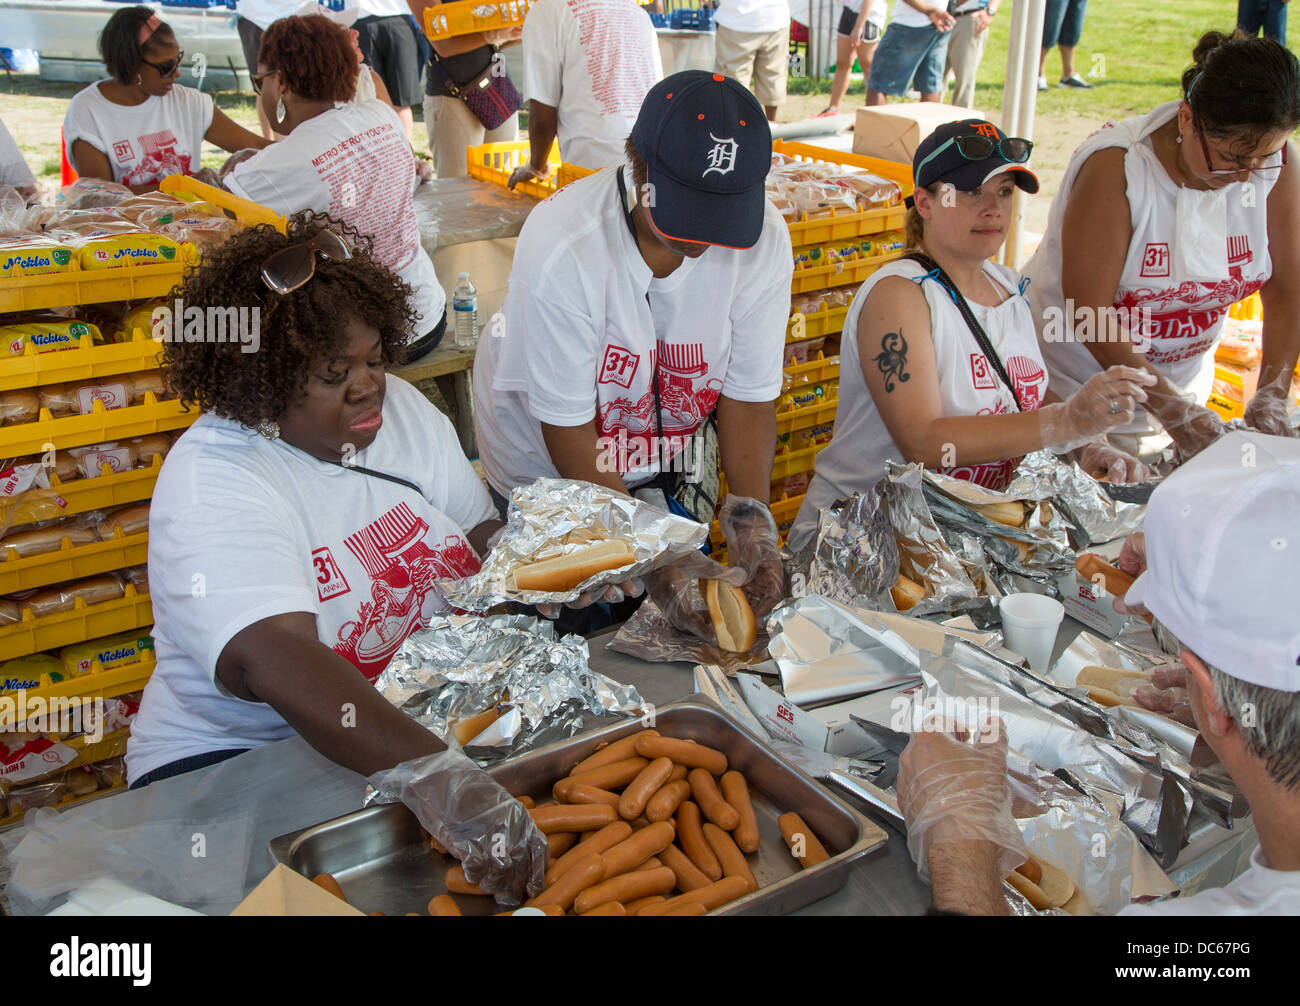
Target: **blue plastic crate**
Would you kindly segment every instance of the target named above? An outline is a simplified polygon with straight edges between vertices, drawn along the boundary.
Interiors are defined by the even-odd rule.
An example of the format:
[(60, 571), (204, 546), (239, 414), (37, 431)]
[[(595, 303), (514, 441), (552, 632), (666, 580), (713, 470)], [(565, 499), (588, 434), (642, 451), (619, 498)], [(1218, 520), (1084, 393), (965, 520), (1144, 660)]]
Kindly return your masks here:
[(161, 0), (161, 4), (166, 7), (188, 8), (195, 9), (209, 9), (215, 7), (223, 7), (227, 6), (226, 0)]
[(708, 30), (712, 28), (712, 8), (702, 9), (676, 9), (671, 12), (669, 26), (674, 29)]
[(665, 28), (669, 27), (669, 20), (667, 14), (647, 11), (649, 17), (655, 27), (660, 28)]

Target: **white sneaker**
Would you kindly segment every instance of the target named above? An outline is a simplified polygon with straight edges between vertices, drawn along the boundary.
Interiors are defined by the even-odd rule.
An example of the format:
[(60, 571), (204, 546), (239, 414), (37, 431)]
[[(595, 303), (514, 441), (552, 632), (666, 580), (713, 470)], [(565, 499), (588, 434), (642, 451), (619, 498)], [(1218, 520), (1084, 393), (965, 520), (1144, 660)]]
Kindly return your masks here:
[(1094, 86), (1088, 82), (1078, 74), (1076, 73), (1067, 78), (1062, 78), (1058, 86), (1064, 88), (1090, 89)]
[(1045, 76), (1039, 76), (1037, 79), (1037, 91), (1044, 91), (1048, 90), (1048, 85)]

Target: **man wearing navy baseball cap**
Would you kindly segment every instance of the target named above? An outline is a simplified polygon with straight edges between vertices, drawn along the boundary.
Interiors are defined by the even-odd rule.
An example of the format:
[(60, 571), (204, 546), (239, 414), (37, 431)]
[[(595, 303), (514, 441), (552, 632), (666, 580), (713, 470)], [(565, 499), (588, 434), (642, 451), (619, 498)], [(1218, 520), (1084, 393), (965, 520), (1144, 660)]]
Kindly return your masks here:
[[(776, 436), (774, 401), (780, 393), (793, 260), (788, 228), (765, 196), (764, 181), (771, 164), (771, 133), (763, 110), (749, 90), (721, 74), (687, 71), (670, 76), (649, 90), (626, 146), (627, 162), (567, 185), (532, 211), (519, 237), (505, 305), (480, 344), (474, 372), (476, 429), (484, 470), (500, 507), (512, 489), (543, 477), (565, 477), (600, 484), (669, 506), (675, 495), (687, 500), (689, 514), (710, 521), (715, 500), (682, 489), (684, 482), (706, 487), (719, 459), (732, 495), (721, 511), (732, 565), (745, 567), (751, 604), (760, 618), (784, 596), (774, 523), (767, 505)], [(677, 627), (715, 638), (694, 577), (683, 571), (654, 578), (649, 591)]]
[[(1174, 715), (1183, 709), (1249, 803), (1259, 842), (1248, 869), (1226, 886), (1122, 910), (1123, 915), (1300, 915), (1300, 722), (1300, 583), (1295, 574), (1300, 549), (1300, 441), (1243, 430), (1227, 434), (1170, 475), (1150, 498), (1143, 536), (1127, 540), (1120, 565), (1139, 576), (1117, 609), (1150, 612), (1158, 641), (1183, 662), (1178, 680), (1135, 691), (1140, 704)], [(1013, 834), (1003, 748), (960, 743), (942, 733), (918, 733), (900, 759), (899, 801), (909, 825), (928, 831), (930, 876), (936, 908), (966, 914), (1006, 914), (1000, 878), (993, 868), (1000, 844), (989, 837)], [(948, 765), (947, 778), (935, 787), (931, 768)]]

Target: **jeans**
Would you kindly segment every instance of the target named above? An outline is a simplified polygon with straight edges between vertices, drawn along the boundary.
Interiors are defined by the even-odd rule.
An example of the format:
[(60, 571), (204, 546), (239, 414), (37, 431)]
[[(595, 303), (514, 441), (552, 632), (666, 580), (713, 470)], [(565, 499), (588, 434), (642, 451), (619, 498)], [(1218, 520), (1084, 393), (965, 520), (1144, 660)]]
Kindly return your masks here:
[(932, 25), (914, 27), (892, 23), (888, 27), (872, 61), (867, 90), (895, 96), (905, 95), (912, 86), (922, 94), (936, 94), (942, 91), (948, 43), (950, 32), (941, 32)]
[(1247, 35), (1254, 37), (1258, 35), (1261, 28), (1265, 37), (1286, 45), (1286, 27), (1287, 5), (1279, 0), (1238, 0), (1237, 24)]
[(1078, 45), (1081, 36), (1087, 4), (1087, 0), (1046, 0), (1046, 10), (1044, 23), (1042, 49), (1050, 49), (1057, 45), (1073, 48)]

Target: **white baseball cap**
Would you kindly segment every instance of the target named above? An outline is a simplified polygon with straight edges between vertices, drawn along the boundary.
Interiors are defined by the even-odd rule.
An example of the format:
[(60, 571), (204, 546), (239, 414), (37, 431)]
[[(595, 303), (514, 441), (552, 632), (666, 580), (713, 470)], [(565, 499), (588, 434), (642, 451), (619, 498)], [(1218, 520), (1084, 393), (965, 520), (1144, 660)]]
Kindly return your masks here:
[(345, 3), (343, 10), (335, 10), (328, 6), (315, 0), (306, 0), (295, 13), (298, 16), (308, 16), (318, 14), (323, 16), (345, 28), (351, 27), (358, 17), (360, 12), (358, 7), (353, 3)]
[(1300, 440), (1236, 430), (1224, 436), (1169, 476), (1151, 497), (1145, 522), (1147, 568), (1127, 592), (1125, 604), (1144, 606), (1198, 656), (1236, 679), (1286, 692), (1300, 692)]

